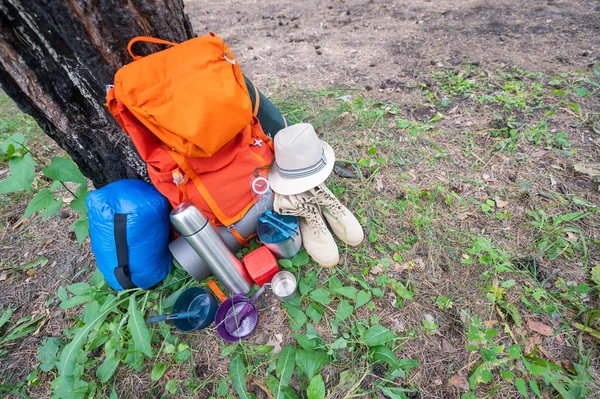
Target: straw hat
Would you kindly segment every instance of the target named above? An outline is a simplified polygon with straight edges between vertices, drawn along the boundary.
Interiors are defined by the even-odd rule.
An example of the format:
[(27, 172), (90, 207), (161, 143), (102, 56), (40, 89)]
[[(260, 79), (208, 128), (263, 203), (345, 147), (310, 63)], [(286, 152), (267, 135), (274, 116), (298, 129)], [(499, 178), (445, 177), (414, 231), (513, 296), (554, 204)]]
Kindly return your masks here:
[(282, 195), (289, 195), (301, 193), (315, 187), (324, 182), (331, 173), (335, 162), (335, 154), (330, 145), (319, 139), (312, 125), (305, 123), (300, 123), (281, 130), (276, 134), (274, 140), (275, 160), (271, 166), (268, 178), (270, 185), (275, 192)]

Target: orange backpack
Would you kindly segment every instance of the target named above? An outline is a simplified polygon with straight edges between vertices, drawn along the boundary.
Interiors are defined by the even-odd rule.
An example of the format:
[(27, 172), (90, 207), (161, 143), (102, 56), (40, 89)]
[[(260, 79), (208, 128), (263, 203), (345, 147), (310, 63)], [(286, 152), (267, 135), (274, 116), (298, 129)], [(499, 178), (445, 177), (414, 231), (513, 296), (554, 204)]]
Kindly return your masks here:
[[(138, 37), (131, 40), (127, 49), (135, 61), (117, 70), (114, 86), (107, 91), (107, 106), (115, 118), (131, 138), (142, 159), (146, 162), (150, 179), (157, 189), (175, 206), (186, 200), (193, 202), (216, 226), (224, 225), (245, 246), (249, 237), (243, 237), (236, 231), (234, 223), (240, 220), (254, 204), (249, 178), (255, 171), (270, 165), (273, 159), (272, 140), (264, 133), (256, 116), (259, 104), (257, 94), (254, 109), (240, 68), (231, 51), (218, 36), (212, 33), (208, 36), (198, 37), (179, 44), (147, 37)], [(144, 57), (134, 56), (131, 50), (132, 45), (139, 41), (166, 44), (172, 47)]]

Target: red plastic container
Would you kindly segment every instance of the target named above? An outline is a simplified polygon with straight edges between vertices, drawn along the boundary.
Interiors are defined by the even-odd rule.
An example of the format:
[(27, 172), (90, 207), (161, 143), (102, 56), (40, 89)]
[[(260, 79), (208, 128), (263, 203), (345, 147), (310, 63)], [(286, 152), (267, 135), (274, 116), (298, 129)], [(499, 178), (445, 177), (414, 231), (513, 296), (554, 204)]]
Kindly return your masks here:
[(243, 262), (249, 275), (258, 286), (262, 286), (266, 283), (270, 283), (273, 277), (278, 271), (278, 264), (276, 259), (272, 252), (265, 246), (263, 246), (246, 255), (243, 259)]

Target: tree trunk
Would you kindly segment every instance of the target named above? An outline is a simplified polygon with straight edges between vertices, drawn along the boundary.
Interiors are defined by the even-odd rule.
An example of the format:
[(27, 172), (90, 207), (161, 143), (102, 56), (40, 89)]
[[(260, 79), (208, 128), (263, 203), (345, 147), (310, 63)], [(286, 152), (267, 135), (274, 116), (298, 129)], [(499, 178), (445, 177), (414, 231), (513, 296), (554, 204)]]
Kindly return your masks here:
[[(141, 35), (158, 37), (171, 41), (180, 42), (193, 37), (192, 27), (183, 10), (183, 0), (0, 0), (0, 85), (22, 111), (34, 117), (45, 133), (69, 154), (84, 174), (98, 187), (119, 179), (146, 176), (145, 166), (128, 138), (105, 108), (105, 85), (112, 84), (114, 74), (122, 65), (131, 61), (126, 49), (129, 39)], [(159, 48), (137, 43), (134, 47), (136, 53), (143, 54)]]

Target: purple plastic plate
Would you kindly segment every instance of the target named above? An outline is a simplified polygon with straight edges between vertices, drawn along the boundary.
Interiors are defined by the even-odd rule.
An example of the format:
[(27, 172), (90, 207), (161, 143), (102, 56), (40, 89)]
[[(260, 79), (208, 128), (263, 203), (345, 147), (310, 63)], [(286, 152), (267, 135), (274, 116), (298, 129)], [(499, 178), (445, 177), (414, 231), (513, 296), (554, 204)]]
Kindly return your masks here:
[[(249, 337), (255, 330), (258, 323), (258, 312), (254, 304), (251, 303), (251, 299), (241, 295), (234, 295), (222, 303), (218, 308), (215, 315), (215, 320), (216, 330), (220, 337), (229, 342), (238, 342)], [(224, 320), (227, 318), (235, 317), (234, 313), (240, 311), (247, 303), (251, 308), (244, 318), (241, 320), (237, 329), (230, 332), (227, 331)]]

